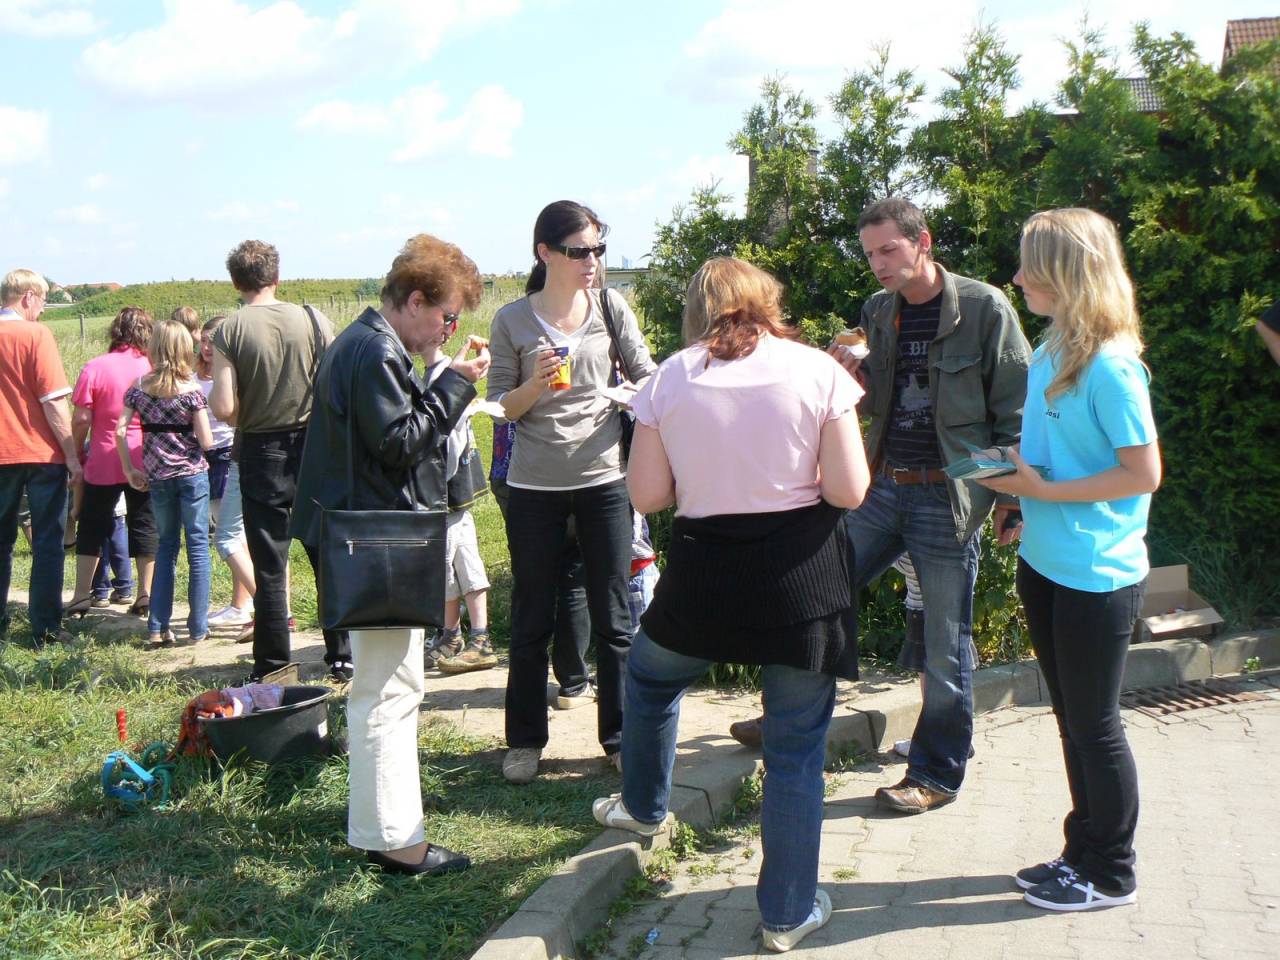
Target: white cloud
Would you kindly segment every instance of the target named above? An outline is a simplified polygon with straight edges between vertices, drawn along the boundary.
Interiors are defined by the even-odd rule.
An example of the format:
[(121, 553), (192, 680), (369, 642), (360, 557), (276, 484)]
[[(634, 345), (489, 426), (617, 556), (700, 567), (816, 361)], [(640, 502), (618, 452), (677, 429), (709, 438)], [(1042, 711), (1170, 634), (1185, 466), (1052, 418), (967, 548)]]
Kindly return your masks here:
[(497, 85), (488, 85), (477, 90), (456, 114), (448, 117), (449, 100), (437, 83), (412, 88), (386, 106), (338, 100), (324, 102), (308, 110), (296, 123), (297, 128), (341, 135), (350, 134), (397, 136), (404, 141), (392, 152), (391, 159), (398, 163), (415, 162), (448, 150), (460, 148), (477, 155), (506, 157), (512, 154), (512, 138), (523, 122), (523, 104)]
[(279, 199), (267, 204), (255, 206), (240, 200), (232, 200), (206, 212), (206, 219), (217, 222), (244, 222), (271, 219), (273, 213), (283, 212), (292, 213), (299, 211), (300, 206), (296, 201), (288, 199)]
[(10, 194), (11, 188), (10, 181), (4, 178), (0, 178), (0, 201), (4, 200)]
[(0, 34), (11, 34), (33, 37), (78, 36), (95, 32), (100, 27), (91, 11), (86, 9), (90, 4), (89, 0), (0, 0)]
[(605, 217), (640, 215), (651, 216), (657, 210), (663, 220), (675, 206), (688, 203), (695, 188), (717, 184), (721, 192), (732, 198), (728, 209), (739, 214), (744, 213), (748, 175), (747, 158), (731, 154), (694, 155), (646, 183), (616, 191), (593, 192), (589, 197), (593, 207), (607, 213)]
[(101, 172), (90, 175), (84, 181), (85, 188), (90, 191), (98, 191), (102, 189), (106, 186), (110, 179), (107, 174)]
[(335, 233), (333, 239), (342, 245), (366, 245), (373, 241), (388, 241), (397, 245), (401, 244), (410, 237), (422, 232), (439, 234), (449, 231), (457, 222), (455, 215), (446, 208), (406, 198), (399, 193), (385, 193), (381, 199), (382, 214), (377, 223)]
[[(965, 38), (979, 22), (993, 23), (1013, 53), (1020, 55), (1021, 90), (1012, 97), (1016, 107), (1032, 99), (1050, 101), (1066, 72), (1066, 54), (1061, 41), (1076, 38), (1087, 7), (1076, 0), (1050, 0), (1030, 5), (1004, 0), (956, 0), (910, 8), (856, 4), (843, 0), (725, 0), (720, 12), (706, 21), (683, 47), (684, 65), (669, 80), (668, 91), (692, 98), (739, 105), (756, 101), (762, 78), (781, 73), (791, 85), (822, 105), (850, 73), (870, 65), (874, 46), (890, 44), (893, 69), (912, 68), (927, 87), (923, 117), (938, 112), (932, 101), (951, 82), (942, 71), (961, 63)], [(1221, 9), (1191, 0), (1167, 0), (1157, 8), (1147, 0), (1115, 0), (1089, 11), (1090, 26), (1104, 29), (1109, 43), (1121, 52), (1121, 70), (1137, 71), (1127, 51), (1135, 22), (1148, 19), (1159, 36), (1178, 29), (1196, 40), (1201, 58), (1214, 67), (1219, 61), (1226, 17)]]
[(47, 112), (22, 110), (16, 107), (0, 105), (0, 152), (0, 165), (13, 165), (38, 159), (44, 156), (47, 151), (52, 117)]
[(279, 0), (257, 8), (238, 0), (163, 0), (163, 18), (158, 25), (93, 43), (82, 53), (84, 71), (99, 85), (122, 96), (149, 100), (212, 101), (232, 94), (251, 94), (256, 105), (362, 69), (383, 69), (393, 64), (426, 59), (435, 53), (444, 37), (515, 13), (520, 0), (485, 0), (479, 3), (450, 0), (427, 4), (411, 0), (357, 0), (332, 18), (310, 14), (295, 0)]
[(56, 210), (53, 215), (55, 219), (61, 222), (77, 223), (84, 225), (98, 224), (104, 222), (105, 218), (101, 209), (97, 204), (86, 203)]

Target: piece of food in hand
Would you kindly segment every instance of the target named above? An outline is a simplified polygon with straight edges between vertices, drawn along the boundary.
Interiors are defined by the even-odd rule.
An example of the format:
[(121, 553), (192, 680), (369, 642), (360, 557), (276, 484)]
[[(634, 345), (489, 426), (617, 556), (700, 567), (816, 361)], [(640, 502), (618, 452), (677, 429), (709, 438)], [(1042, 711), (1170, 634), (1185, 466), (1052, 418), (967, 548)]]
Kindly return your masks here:
[(865, 358), (869, 353), (865, 331), (860, 327), (843, 330), (836, 335), (833, 342), (837, 345), (847, 347), (856, 359)]

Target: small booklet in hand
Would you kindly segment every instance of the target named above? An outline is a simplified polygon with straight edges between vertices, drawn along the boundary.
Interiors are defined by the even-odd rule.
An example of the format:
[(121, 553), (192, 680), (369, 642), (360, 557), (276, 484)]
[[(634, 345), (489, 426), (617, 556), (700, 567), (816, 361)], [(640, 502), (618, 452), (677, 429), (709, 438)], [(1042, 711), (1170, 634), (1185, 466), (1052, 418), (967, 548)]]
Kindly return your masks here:
[[(948, 464), (943, 468), (948, 477), (957, 480), (975, 480), (1015, 473), (1017, 468), (1011, 461), (986, 457), (964, 457)], [(1042, 477), (1048, 478), (1048, 468), (1032, 465), (1032, 469), (1036, 470)]]

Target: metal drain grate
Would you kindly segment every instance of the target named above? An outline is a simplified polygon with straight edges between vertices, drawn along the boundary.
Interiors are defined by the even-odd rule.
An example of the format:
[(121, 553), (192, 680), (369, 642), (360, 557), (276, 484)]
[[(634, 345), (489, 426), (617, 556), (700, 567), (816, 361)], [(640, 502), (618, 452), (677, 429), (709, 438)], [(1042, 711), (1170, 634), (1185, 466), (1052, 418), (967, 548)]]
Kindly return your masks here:
[(1120, 698), (1120, 706), (1134, 709), (1156, 718), (1171, 714), (1207, 707), (1270, 699), (1267, 693), (1243, 689), (1238, 681), (1212, 678), (1177, 685), (1149, 688), (1125, 692)]

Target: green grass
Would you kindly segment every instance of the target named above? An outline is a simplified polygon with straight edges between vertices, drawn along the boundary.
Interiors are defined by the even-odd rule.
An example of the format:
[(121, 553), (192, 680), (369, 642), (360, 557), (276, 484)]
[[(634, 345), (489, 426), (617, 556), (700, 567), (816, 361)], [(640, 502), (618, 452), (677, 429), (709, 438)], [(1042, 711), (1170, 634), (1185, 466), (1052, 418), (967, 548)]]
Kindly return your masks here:
[(174, 738), (178, 713), (196, 689), (169, 677), (148, 676), (139, 653), (126, 647), (75, 646), (38, 654), (11, 644), (0, 652), (0, 860), (0, 957), (148, 957), (464, 957), (542, 881), (598, 831), (583, 812), (607, 784), (595, 778), (541, 779), (528, 787), (512, 788), (501, 779), (496, 744), (460, 735), (445, 721), (427, 722), (421, 736), (424, 793), (442, 798), (426, 822), (429, 839), (472, 855), (474, 869), (445, 879), (393, 878), (365, 868), (358, 852), (346, 846), (347, 764), (342, 757), (277, 768), (249, 762), (219, 769), (200, 759), (179, 762), (172, 808), (128, 814), (103, 797), (97, 777), (105, 755), (116, 747), (114, 711), (128, 709), (132, 744)]

